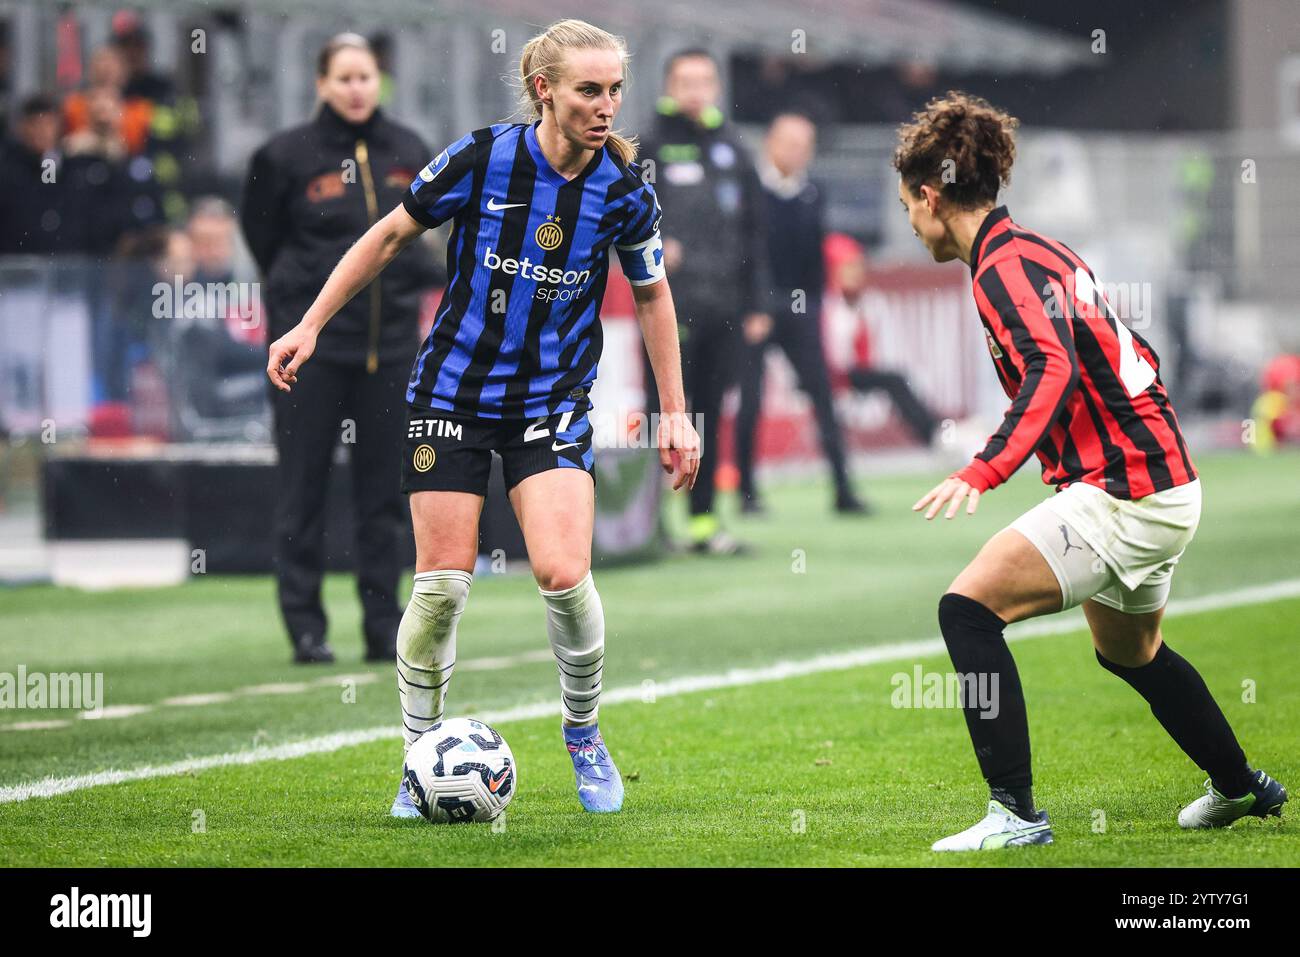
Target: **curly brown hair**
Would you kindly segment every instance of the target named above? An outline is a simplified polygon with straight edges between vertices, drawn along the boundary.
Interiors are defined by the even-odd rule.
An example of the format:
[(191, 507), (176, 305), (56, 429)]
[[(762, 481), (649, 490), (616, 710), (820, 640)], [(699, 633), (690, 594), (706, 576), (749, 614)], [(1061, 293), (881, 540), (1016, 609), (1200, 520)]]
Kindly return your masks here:
[(1019, 125), (1018, 120), (979, 97), (957, 91), (949, 91), (946, 95), (932, 99), (924, 109), (915, 113), (912, 122), (899, 126), (893, 165), (910, 191), (916, 195), (923, 184), (930, 185), (959, 208), (970, 209), (994, 205), (1000, 189), (1008, 184), (1016, 150), (1014, 134)]

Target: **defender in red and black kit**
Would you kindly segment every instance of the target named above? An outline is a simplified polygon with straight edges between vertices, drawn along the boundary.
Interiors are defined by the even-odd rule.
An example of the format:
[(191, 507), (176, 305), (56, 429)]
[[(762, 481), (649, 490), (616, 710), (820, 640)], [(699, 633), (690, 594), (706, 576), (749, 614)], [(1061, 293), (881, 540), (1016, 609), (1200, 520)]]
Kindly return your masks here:
[(999, 378), (1012, 404), (1001, 427), (983, 451), (958, 476), (982, 493), (1008, 479), (1033, 452), (1042, 460), (1044, 480), (1059, 487), (1083, 480), (1118, 498), (1135, 499), (1198, 479), (1167, 393), (1158, 376), (1158, 357), (1148, 344), (1112, 315), (1091, 271), (1071, 249), (1013, 223), (1005, 206), (987, 213), (973, 242), (970, 262), (975, 297)]
[(1056, 494), (992, 537), (939, 601), (939, 621), (954, 667), (967, 683), (996, 681), (998, 708), (982, 710), (974, 695), (965, 695), (964, 715), (990, 794), (987, 816), (973, 826), (934, 843), (936, 851), (974, 850), (1052, 842), (1047, 814), (1034, 808), (1027, 716), (1016, 667), (1003, 636), (1005, 624), (1083, 604), (1099, 663), (1141, 693), (1170, 737), (1208, 774), (1207, 793), (1179, 813), (1183, 828), (1225, 826), (1245, 815), (1279, 815), (1287, 791), (1265, 773), (1251, 768), (1225, 717), (1193, 666), (1163, 643), (1160, 626), (1174, 568), (1200, 522), (1201, 486), (1163, 383), (1155, 350), (1114, 315), (1091, 268), (1066, 245), (1019, 226), (996, 201), (1014, 163), (1016, 120), (978, 98), (954, 92), (932, 101), (901, 129), (893, 163), (900, 174), (899, 197), (913, 229), (939, 263), (959, 258), (972, 268), (973, 291), (1000, 382), (1012, 401), (1000, 426), (973, 460), (915, 503), (927, 518), (975, 512), (980, 495), (1007, 480), (1034, 453)]

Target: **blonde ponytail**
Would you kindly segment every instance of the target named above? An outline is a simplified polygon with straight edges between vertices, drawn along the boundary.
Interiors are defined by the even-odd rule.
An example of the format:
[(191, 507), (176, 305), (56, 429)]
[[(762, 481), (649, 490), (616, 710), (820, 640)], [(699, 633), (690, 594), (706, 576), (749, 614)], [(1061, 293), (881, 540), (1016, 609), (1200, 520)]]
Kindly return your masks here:
[[(555, 22), (525, 43), (521, 56), (519, 72), (520, 92), (520, 113), (531, 118), (543, 116), (543, 105), (536, 91), (534, 81), (536, 76), (544, 74), (549, 84), (559, 84), (566, 52), (575, 49), (594, 49), (611, 50), (620, 56), (626, 80), (629, 55), (624, 40), (582, 20), (564, 19)], [(612, 131), (606, 137), (606, 146), (625, 165), (635, 161), (638, 146), (637, 139)]]

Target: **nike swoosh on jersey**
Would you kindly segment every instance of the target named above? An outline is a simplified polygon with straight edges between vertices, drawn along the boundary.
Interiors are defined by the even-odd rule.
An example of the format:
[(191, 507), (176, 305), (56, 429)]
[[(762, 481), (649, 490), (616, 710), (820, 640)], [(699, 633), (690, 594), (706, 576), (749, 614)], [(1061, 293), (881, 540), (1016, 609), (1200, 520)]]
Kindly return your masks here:
[(563, 444), (553, 442), (552, 447), (552, 451), (558, 452), (559, 451), (568, 448), (575, 447), (580, 443), (574, 442)]
[(490, 197), (487, 203), (487, 208), (491, 211), (496, 211), (525, 206), (525, 203), (505, 204), (498, 204), (495, 199), (495, 197)]

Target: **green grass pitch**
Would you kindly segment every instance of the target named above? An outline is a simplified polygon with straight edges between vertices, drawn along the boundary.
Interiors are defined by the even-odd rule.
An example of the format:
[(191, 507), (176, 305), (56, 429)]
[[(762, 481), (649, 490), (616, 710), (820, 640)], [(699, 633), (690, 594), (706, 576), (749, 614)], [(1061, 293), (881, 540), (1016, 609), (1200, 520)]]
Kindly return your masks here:
[[(597, 817), (581, 812), (555, 716), (500, 722), (520, 764), (519, 790), (503, 826), (438, 827), (386, 817), (400, 760), (392, 669), (360, 665), (359, 609), (348, 578), (330, 578), (326, 592), (338, 665), (309, 669), (290, 666), (268, 579), (204, 577), (179, 588), (93, 594), (43, 587), (0, 592), (0, 671), (103, 671), (107, 706), (147, 705), (138, 713), (89, 721), (58, 711), (0, 711), (0, 794), (22, 783), (246, 752), (348, 731), (393, 726), (394, 736), (304, 757), (215, 768), (0, 803), (0, 862), (9, 865), (563, 865), (951, 865), (1244, 866), (1300, 864), (1300, 831), (1293, 821), (1248, 819), (1223, 832), (1185, 833), (1175, 825), (1176, 810), (1199, 793), (1203, 775), (1168, 740), (1136, 694), (1096, 665), (1084, 631), (1032, 637), (1014, 644), (1030, 712), (1038, 803), (1052, 814), (1057, 844), (984, 855), (934, 856), (928, 843), (981, 817), (985, 797), (960, 714), (953, 709), (897, 709), (890, 704), (893, 674), (949, 668), (942, 653), (679, 694), (668, 693), (685, 679), (936, 637), (936, 599), (982, 541), (1047, 492), (1026, 473), (983, 499), (975, 519), (927, 524), (907, 510), (935, 477), (889, 478), (864, 484), (880, 513), (863, 520), (835, 520), (820, 483), (782, 484), (770, 493), (771, 517), (735, 523), (760, 548), (756, 557), (728, 561), (681, 556), (644, 566), (596, 570), (609, 622), (606, 690), (626, 689), (602, 710), (602, 729), (628, 782), (624, 813)], [(1294, 789), (1300, 786), (1300, 596), (1170, 617), (1167, 641), (1200, 669), (1254, 761)], [(1206, 508), (1200, 529), (1174, 580), (1175, 602), (1300, 578), (1300, 457), (1201, 456)], [(447, 713), (484, 714), (552, 705), (559, 694), (545, 639), (541, 601), (527, 576), (481, 576), (461, 623), (458, 668)], [(68, 719), (62, 727), (13, 731), (11, 724)]]

